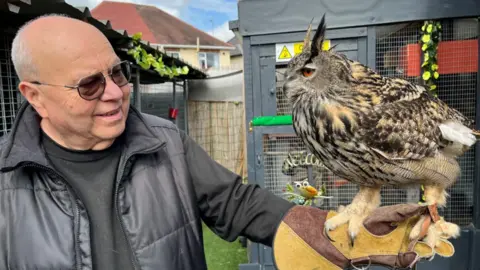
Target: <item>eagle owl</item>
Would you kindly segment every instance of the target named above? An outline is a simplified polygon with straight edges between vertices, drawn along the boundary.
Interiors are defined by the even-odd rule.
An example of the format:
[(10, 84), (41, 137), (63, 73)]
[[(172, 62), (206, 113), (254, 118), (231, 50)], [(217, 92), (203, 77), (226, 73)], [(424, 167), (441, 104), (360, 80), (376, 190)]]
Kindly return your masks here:
[[(476, 141), (478, 133), (471, 128), (472, 122), (459, 112), (451, 108), (427, 91), (425, 87), (414, 84), (406, 80), (381, 76), (368, 67), (331, 50), (322, 50), (326, 27), (324, 14), (312, 40), (310, 40), (311, 25), (304, 42), (304, 51), (292, 59), (287, 66), (283, 88), (283, 93), (292, 107), (293, 126), (296, 134), (316, 157), (337, 176), (359, 185), (359, 191), (350, 203), (337, 215), (325, 222), (325, 234), (343, 224), (348, 223), (348, 229), (352, 243), (359, 230), (363, 220), (381, 203), (380, 188), (385, 185), (405, 188), (414, 185), (423, 185), (427, 204), (434, 214), (438, 207), (445, 207), (447, 196), (446, 189), (455, 183), (460, 173), (460, 168), (456, 158), (465, 153)], [(438, 237), (457, 237), (460, 231), (457, 225), (446, 221), (437, 214), (430, 225), (426, 241), (432, 246), (436, 245)], [(420, 234), (422, 219), (413, 228), (410, 238), (416, 238)]]

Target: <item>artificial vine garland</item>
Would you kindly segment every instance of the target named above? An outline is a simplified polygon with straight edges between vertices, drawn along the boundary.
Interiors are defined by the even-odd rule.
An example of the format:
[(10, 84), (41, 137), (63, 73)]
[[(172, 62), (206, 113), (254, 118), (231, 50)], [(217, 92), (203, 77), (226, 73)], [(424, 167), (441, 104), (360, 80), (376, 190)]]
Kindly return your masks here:
[(171, 79), (178, 76), (188, 74), (189, 70), (188, 66), (178, 67), (175, 66), (171, 67), (166, 66), (162, 60), (162, 56), (157, 54), (153, 55), (151, 53), (147, 53), (145, 49), (141, 45), (141, 41), (142, 33), (137, 33), (132, 36), (133, 41), (132, 42), (133, 46), (129, 49), (127, 53), (133, 56), (139, 66), (147, 70), (153, 67), (154, 70), (162, 76), (167, 76)]
[[(424, 54), (424, 58), (423, 62), (421, 66), (423, 72), (422, 74), (422, 78), (429, 89), (436, 97), (437, 95), (437, 87), (436, 82), (439, 77), (438, 67), (437, 56), (438, 45), (440, 40), (442, 27), (440, 23), (436, 21), (430, 20), (426, 20), (421, 28), (421, 35), (420, 44), (422, 45), (421, 49)], [(421, 189), (421, 196), (420, 203), (424, 203), (426, 199), (424, 192), (424, 187), (422, 184)]]
[(423, 64), (421, 65), (422, 69), (422, 78), (436, 97), (437, 93), (437, 87), (436, 82), (439, 76), (438, 69), (437, 54), (438, 46), (441, 35), (441, 31), (442, 27), (440, 22), (429, 20), (424, 22), (423, 26), (421, 28), (421, 38), (420, 42), (422, 46), (421, 49), (423, 51), (424, 57)]

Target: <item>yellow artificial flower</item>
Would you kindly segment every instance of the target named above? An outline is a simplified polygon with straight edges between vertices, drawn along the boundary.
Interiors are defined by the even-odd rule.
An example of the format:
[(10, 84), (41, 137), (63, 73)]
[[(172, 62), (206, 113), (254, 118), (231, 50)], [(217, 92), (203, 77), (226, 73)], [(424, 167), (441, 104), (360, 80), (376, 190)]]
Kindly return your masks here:
[(438, 72), (434, 72), (434, 78), (437, 79), (438, 79), (439, 75), (439, 73)]
[(427, 44), (423, 44), (422, 47), (422, 51), (424, 51), (428, 48)]
[(427, 71), (425, 72), (424, 72), (422, 77), (424, 81), (426, 81), (430, 79), (431, 75), (432, 74), (428, 71)]
[(428, 43), (431, 39), (431, 36), (427, 34), (428, 35), (424, 35), (422, 36), (422, 40), (424, 43)]
[(435, 85), (431, 85), (430, 88), (430, 90), (434, 90), (438, 87)]
[(432, 64), (431, 69), (433, 71), (434, 71), (438, 70), (438, 65), (436, 64)]
[(431, 33), (433, 29), (433, 25), (431, 24), (429, 24), (427, 28), (427, 32), (430, 33)]

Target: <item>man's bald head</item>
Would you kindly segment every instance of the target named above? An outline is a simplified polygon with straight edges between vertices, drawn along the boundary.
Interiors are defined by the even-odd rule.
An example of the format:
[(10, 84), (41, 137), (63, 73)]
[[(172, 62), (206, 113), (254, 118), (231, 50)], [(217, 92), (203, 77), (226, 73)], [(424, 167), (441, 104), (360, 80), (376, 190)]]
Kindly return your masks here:
[(62, 70), (61, 64), (62, 60), (82, 49), (86, 43), (93, 38), (98, 39), (102, 39), (103, 42), (108, 43), (108, 39), (96, 28), (89, 24), (62, 14), (49, 14), (37, 18), (28, 22), (19, 29), (13, 41), (11, 55), (16, 72), (21, 81), (38, 79), (38, 77), (57, 70)]
[[(48, 136), (61, 145), (73, 149), (103, 149), (109, 146), (124, 130), (129, 108), (130, 94), (131, 90), (128, 83), (120, 86), (114, 81), (112, 73), (115, 68), (115, 76), (127, 75), (119, 72), (119, 65), (121, 61), (113, 49), (109, 41), (97, 28), (83, 21), (60, 15), (48, 15), (33, 20), (22, 27), (15, 38), (12, 47), (12, 57), (15, 68), (21, 80), (18, 86), (20, 92), (37, 112), (41, 119), (41, 128)], [(81, 93), (86, 91), (100, 94), (95, 100), (84, 99)], [(124, 62), (120, 70), (125, 72), (124, 66)], [(104, 81), (98, 74), (103, 74)]]

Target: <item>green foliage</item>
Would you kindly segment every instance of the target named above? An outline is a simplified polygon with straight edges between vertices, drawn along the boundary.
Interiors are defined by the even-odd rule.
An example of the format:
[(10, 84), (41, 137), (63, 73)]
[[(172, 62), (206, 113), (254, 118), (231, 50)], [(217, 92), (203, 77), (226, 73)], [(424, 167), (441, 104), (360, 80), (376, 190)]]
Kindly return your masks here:
[(141, 67), (146, 70), (153, 68), (159, 75), (163, 77), (167, 76), (171, 79), (179, 76), (188, 74), (189, 70), (188, 66), (178, 67), (174, 66), (170, 67), (164, 64), (162, 59), (162, 55), (158, 55), (158, 53), (152, 54), (147, 52), (141, 45), (141, 41), (142, 33), (137, 33), (132, 36), (133, 42), (133, 47), (130, 48), (127, 53), (135, 59), (137, 64)]
[(441, 31), (442, 27), (440, 23), (435, 21), (425, 21), (421, 29), (421, 36), (420, 43), (422, 46), (421, 48), (424, 54), (424, 60), (422, 64), (422, 78), (429, 87), (429, 90), (433, 92), (436, 97), (437, 93), (437, 88), (436, 81), (439, 76), (438, 68), (437, 55), (438, 46), (441, 36)]

